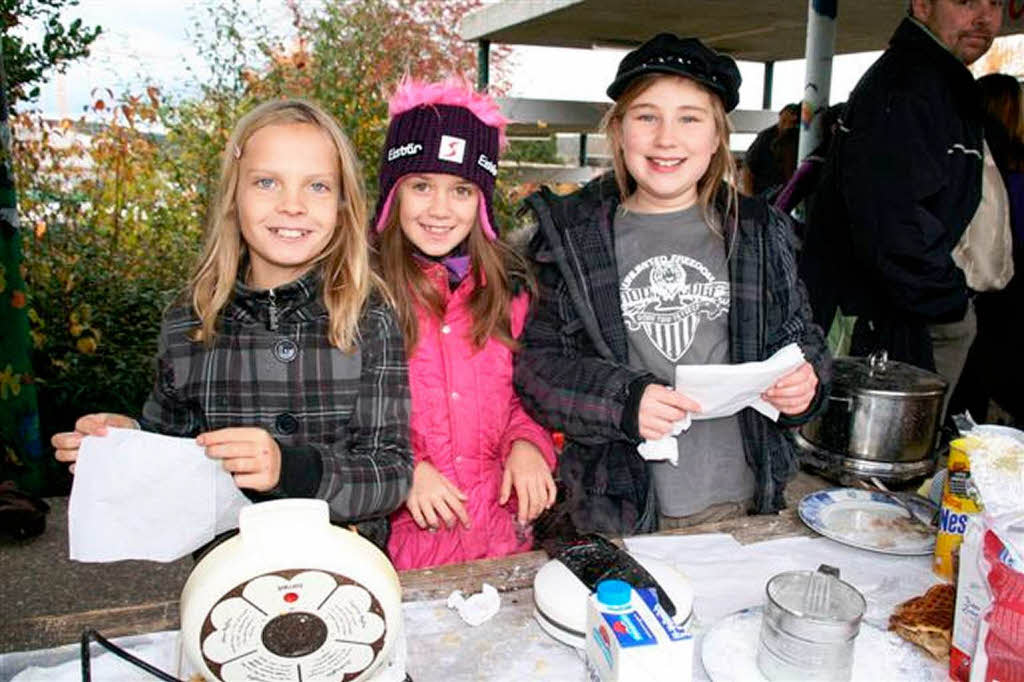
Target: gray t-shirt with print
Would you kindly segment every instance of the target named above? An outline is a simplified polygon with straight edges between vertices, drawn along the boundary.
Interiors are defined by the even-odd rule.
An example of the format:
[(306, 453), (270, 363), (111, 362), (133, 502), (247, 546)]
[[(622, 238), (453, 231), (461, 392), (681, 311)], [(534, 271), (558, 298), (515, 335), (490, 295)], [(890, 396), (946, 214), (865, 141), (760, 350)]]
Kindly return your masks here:
[[(662, 214), (636, 213), (620, 208), (614, 221), (615, 243), (623, 317), (628, 332), (629, 365), (653, 373), (668, 385), (673, 385), (676, 364), (729, 364), (729, 322), (730, 288), (724, 240), (709, 228), (698, 205), (682, 211)], [(679, 463), (649, 462), (661, 515), (677, 517), (696, 514), (717, 503), (749, 501), (754, 493), (754, 475), (746, 460), (738, 419), (734, 416), (708, 420), (694, 420), (689, 430), (678, 435)]]

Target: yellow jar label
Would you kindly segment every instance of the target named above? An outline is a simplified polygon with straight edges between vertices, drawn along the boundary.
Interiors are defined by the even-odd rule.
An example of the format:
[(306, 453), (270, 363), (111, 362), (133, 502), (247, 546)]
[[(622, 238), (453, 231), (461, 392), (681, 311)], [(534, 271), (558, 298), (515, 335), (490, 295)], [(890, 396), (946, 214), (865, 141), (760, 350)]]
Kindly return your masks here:
[(982, 443), (976, 438), (969, 436), (951, 441), (947, 472), (947, 476), (944, 486), (939, 521), (939, 526), (933, 559), (933, 572), (948, 580), (952, 580), (954, 572), (953, 555), (961, 543), (969, 518), (980, 511), (977, 494), (970, 479), (970, 460), (969, 451)]

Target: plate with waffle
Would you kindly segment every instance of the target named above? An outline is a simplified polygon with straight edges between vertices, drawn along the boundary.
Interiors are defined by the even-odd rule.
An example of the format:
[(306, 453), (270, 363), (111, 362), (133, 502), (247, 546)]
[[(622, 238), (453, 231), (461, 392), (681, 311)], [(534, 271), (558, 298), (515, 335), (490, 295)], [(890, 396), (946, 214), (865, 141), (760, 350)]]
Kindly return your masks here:
[(945, 583), (932, 586), (925, 594), (913, 598), (897, 606), (890, 617), (889, 629), (905, 639), (921, 647), (937, 660), (946, 660), (949, 655), (954, 618), (955, 590), (952, 584)]
[(917, 496), (908, 496), (895, 499), (896, 493), (850, 488), (834, 488), (809, 494), (802, 499), (798, 506), (798, 513), (802, 521), (813, 530), (830, 539), (854, 547), (887, 554), (907, 556), (931, 555), (935, 549), (936, 529), (929, 524), (938, 507), (928, 499)]

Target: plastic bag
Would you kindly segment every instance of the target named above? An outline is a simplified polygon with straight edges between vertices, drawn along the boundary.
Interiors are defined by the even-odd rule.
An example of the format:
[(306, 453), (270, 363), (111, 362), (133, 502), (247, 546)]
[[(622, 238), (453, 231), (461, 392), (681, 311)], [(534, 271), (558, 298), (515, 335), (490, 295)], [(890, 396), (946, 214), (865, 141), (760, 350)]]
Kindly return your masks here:
[(1024, 682), (1024, 513), (1016, 513), (1010, 517), (988, 523), (982, 542), (981, 565), (991, 600), (982, 618), (970, 672), (970, 682)]

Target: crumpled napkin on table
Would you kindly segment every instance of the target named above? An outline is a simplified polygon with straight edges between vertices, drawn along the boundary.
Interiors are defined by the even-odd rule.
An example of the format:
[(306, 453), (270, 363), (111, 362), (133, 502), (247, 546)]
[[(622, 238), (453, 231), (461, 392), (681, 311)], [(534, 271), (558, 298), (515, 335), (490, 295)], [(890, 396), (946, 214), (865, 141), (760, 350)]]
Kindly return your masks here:
[(669, 460), (673, 465), (678, 465), (678, 448), (676, 436), (689, 428), (693, 420), (710, 419), (732, 415), (747, 407), (751, 407), (773, 420), (778, 420), (779, 411), (761, 398), (761, 394), (782, 377), (800, 366), (806, 360), (798, 344), (791, 343), (781, 349), (766, 360), (732, 365), (676, 365), (675, 384), (676, 389), (697, 402), (703, 408), (700, 413), (689, 414), (674, 425), (671, 435), (655, 441), (645, 440), (637, 448), (640, 455), (647, 460)]
[(84, 437), (78, 456), (68, 512), (70, 558), (77, 561), (102, 562), (130, 559), (166, 562), (175, 560), (201, 547), (220, 533), (237, 527), (239, 510), (251, 503), (236, 486), (231, 476), (191, 438), (177, 438), (131, 429), (108, 428), (108, 435)]
[(473, 594), (467, 598), (461, 590), (455, 590), (449, 596), (446, 603), (448, 608), (456, 610), (465, 623), (471, 626), (478, 626), (492, 618), (500, 610), (500, 597), (496, 588), (487, 583), (483, 583), (481, 592)]

